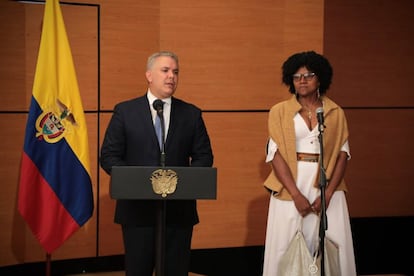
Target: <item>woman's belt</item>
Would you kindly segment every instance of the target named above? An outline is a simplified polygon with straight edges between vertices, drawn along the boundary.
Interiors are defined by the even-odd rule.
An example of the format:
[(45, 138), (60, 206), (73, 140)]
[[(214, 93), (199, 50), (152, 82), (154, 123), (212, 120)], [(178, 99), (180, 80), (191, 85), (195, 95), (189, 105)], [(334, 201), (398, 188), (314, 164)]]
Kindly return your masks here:
[(299, 161), (314, 162), (318, 162), (319, 160), (319, 154), (305, 153), (297, 153), (297, 160)]

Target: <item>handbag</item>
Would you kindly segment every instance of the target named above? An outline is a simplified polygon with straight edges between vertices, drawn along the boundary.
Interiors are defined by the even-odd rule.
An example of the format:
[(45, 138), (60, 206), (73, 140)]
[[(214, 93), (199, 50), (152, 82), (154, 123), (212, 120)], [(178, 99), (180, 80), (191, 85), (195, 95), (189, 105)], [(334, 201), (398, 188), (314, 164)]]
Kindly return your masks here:
[[(321, 276), (321, 268), (320, 243), (318, 242), (317, 250), (312, 253), (309, 251), (302, 232), (302, 220), (294, 236), (290, 242), (287, 250), (281, 258), (278, 267), (278, 276)], [(341, 274), (339, 258), (339, 250), (337, 245), (331, 240), (325, 236), (325, 251), (324, 260), (325, 266), (324, 268), (325, 276), (340, 276)], [(315, 240), (319, 241), (319, 234), (316, 230), (317, 236)], [(316, 226), (320, 226), (318, 222)]]

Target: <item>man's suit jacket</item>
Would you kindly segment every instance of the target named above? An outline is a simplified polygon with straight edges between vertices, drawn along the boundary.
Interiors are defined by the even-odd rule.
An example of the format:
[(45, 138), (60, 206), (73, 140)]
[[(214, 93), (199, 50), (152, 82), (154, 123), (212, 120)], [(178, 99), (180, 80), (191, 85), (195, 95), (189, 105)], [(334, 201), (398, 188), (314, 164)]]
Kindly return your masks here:
[[(161, 154), (154, 127), (149, 103), (146, 95), (120, 103), (115, 106), (113, 115), (107, 128), (101, 150), (100, 162), (103, 169), (110, 175), (112, 166), (125, 166), (129, 165), (136, 166), (160, 166), (160, 154)], [(165, 166), (181, 166), (210, 167), (213, 163), (213, 156), (209, 137), (202, 117), (201, 110), (193, 105), (172, 97), (169, 131), (166, 135), (165, 147), (166, 157)], [(115, 215), (115, 222), (120, 224), (143, 225), (156, 225), (156, 205), (154, 200), (117, 200)], [(199, 223), (195, 200), (167, 200), (166, 215), (166, 225), (193, 225)]]

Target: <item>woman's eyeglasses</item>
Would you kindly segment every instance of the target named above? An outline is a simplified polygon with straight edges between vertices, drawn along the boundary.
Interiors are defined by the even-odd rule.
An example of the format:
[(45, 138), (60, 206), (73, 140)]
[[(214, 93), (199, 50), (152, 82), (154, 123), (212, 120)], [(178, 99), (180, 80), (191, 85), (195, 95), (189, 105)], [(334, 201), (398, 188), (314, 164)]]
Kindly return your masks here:
[(300, 74), (296, 74), (292, 75), (293, 81), (295, 81), (296, 82), (301, 80), (302, 78), (302, 77), (307, 81), (309, 81), (313, 79), (316, 74), (312, 72), (307, 72), (309, 73)]

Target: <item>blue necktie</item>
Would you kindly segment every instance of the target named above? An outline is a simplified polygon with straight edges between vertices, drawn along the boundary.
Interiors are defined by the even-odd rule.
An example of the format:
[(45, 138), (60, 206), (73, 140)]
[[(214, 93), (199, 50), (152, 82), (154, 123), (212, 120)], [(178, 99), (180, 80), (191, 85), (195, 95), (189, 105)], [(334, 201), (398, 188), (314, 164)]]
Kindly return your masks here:
[(159, 116), (157, 115), (156, 115), (154, 127), (155, 127), (155, 129), (159, 144), (160, 148), (161, 150), (162, 148), (162, 144), (163, 146), (162, 139), (162, 134), (161, 121)]

